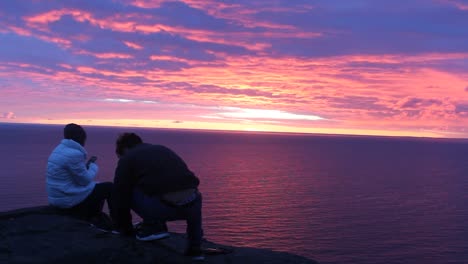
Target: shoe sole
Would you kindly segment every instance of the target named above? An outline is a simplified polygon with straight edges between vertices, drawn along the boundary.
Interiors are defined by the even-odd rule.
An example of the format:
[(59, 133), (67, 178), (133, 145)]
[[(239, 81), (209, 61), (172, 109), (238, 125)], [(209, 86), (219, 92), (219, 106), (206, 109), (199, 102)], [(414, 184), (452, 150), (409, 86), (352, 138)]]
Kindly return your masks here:
[(170, 235), (169, 233), (165, 232), (166, 233), (162, 233), (154, 234), (149, 236), (143, 237), (136, 236), (137, 239), (141, 241), (148, 241), (157, 240), (169, 237)]
[(97, 230), (102, 232), (115, 234), (119, 234), (121, 233), (115, 230), (109, 230), (100, 228), (92, 224), (90, 224), (91, 227)]

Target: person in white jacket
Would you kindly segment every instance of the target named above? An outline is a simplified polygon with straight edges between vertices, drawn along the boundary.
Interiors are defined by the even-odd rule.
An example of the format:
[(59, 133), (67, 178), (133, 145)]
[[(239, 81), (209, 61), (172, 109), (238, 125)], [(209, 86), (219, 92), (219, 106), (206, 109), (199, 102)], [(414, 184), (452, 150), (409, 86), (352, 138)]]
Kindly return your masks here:
[[(95, 179), (98, 172), (98, 166), (95, 162), (96, 158), (92, 156), (87, 162), (87, 152), (84, 148), (87, 136), (85, 130), (77, 124), (72, 123), (64, 126), (64, 137), (59, 144), (52, 152), (48, 159), (47, 167), (46, 184), (49, 205), (62, 209), (74, 216), (93, 222), (98, 222), (102, 229), (109, 229), (111, 224), (110, 219), (103, 211), (104, 203), (106, 200), (109, 207), (110, 202), (113, 185), (112, 182), (97, 183)], [(107, 220), (107, 224), (102, 222)]]

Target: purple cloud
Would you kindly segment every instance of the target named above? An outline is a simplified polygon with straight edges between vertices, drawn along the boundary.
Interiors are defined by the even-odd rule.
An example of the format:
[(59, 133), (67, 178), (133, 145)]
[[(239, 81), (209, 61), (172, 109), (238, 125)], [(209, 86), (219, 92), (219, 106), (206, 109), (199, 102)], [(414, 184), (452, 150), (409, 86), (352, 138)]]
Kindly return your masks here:
[[(71, 1), (52, 0), (46, 1), (0, 1), (0, 79), (9, 84), (0, 88), (6, 109), (13, 109), (21, 115), (50, 101), (62, 102), (64, 97), (99, 102), (104, 98), (118, 98), (187, 104), (194, 101), (201, 105), (223, 105), (256, 109), (260, 108), (309, 113), (318, 112), (331, 120), (350, 120), (354, 125), (365, 119), (382, 121), (386, 118), (394, 120), (417, 119), (433, 120), (440, 117), (440, 122), (463, 123), (454, 112), (466, 113), (460, 88), (468, 92), (465, 81), (468, 68), (468, 21), (466, 0), (401, 0), (389, 1), (359, 0), (353, 1), (331, 0), (220, 1), (212, 0), (131, 0)], [(13, 102), (24, 97), (25, 101), (13, 106)], [(170, 119), (184, 121), (178, 116)]]
[[(323, 32), (323, 38), (302, 38), (284, 39), (274, 42), (273, 49), (280, 50), (292, 55), (313, 56), (353, 54), (365, 53), (370, 54), (407, 53), (444, 52), (461, 52), (467, 50), (466, 45), (468, 29), (462, 25), (468, 23), (468, 17), (466, 13), (441, 3), (424, 1), (406, 1), (402, 0), (385, 3), (378, 1), (350, 1), (346, 4), (341, 1), (319, 1), (315, 2), (314, 8), (305, 13), (261, 13), (256, 16), (266, 20), (270, 19), (282, 24), (290, 25), (300, 30), (307, 31)], [(288, 49), (291, 45), (296, 45), (297, 49)], [(451, 45), (453, 40), (461, 45)], [(448, 22), (443, 24), (436, 22), (442, 20)]]
[(458, 114), (468, 115), (468, 104), (457, 104), (456, 107), (455, 112)]
[(434, 99), (430, 99), (414, 98), (408, 98), (402, 105), (401, 107), (404, 108), (417, 108), (428, 107), (434, 105), (441, 105), (442, 103), (442, 101)]
[(320, 96), (315, 99), (320, 99), (328, 101), (328, 104), (336, 108), (353, 109), (379, 110), (389, 110), (391, 109), (379, 103), (379, 99), (375, 97), (354, 96), (336, 97), (328, 97)]

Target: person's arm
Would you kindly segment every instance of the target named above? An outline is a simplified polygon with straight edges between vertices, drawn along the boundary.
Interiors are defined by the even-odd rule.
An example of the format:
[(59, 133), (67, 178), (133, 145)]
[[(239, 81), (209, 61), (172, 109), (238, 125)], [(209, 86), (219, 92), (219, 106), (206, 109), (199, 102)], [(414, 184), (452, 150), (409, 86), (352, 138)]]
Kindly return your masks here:
[(79, 159), (77, 158), (75, 159), (71, 159), (69, 165), (69, 169), (74, 181), (79, 185), (85, 186), (92, 182), (95, 178), (98, 172), (98, 168), (97, 164), (93, 162), (89, 164), (89, 169), (87, 168), (84, 157)]
[(118, 163), (115, 173), (112, 197), (112, 201), (113, 205), (111, 209), (111, 216), (116, 225), (116, 228), (124, 235), (132, 235), (133, 233), (132, 217), (130, 212), (133, 190), (135, 184), (134, 180), (128, 159), (121, 158)]

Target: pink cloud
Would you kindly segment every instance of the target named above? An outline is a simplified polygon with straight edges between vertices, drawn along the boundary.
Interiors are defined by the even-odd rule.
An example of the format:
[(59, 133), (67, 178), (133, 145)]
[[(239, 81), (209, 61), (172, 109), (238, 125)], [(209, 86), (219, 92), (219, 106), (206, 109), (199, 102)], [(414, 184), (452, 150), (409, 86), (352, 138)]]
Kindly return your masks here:
[(136, 50), (140, 50), (144, 48), (142, 46), (132, 42), (126, 41), (124, 41), (124, 44), (129, 47)]
[(16, 119), (16, 115), (12, 112), (7, 112), (3, 113), (0, 117), (0, 118), (5, 119)]
[(167, 0), (132, 0), (131, 2), (130, 0), (130, 5), (133, 5), (137, 7), (144, 8), (155, 8), (159, 7), (165, 2), (167, 2)]
[[(87, 22), (101, 28), (121, 32), (139, 32), (145, 34), (149, 34), (161, 32), (166, 32), (183, 36), (189, 40), (239, 46), (254, 51), (262, 50), (271, 46), (271, 44), (259, 42), (257, 37), (282, 38), (298, 37), (305, 38), (317, 38), (322, 36), (321, 32), (302, 32), (289, 25), (279, 24), (268, 21), (258, 21), (252, 17), (251, 10), (245, 9), (246, 16), (242, 17), (237, 15), (233, 17), (220, 16), (220, 18), (236, 21), (247, 28), (253, 28), (260, 27), (270, 29), (269, 31), (252, 33), (246, 32), (234, 32), (227, 36), (222, 32), (217, 32), (208, 30), (188, 28), (180, 26), (174, 26), (162, 23), (155, 23), (145, 22), (145, 19), (152, 19), (139, 14), (115, 14), (109, 17), (96, 17), (92, 13), (75, 9), (62, 9), (58, 10), (53, 10), (43, 13), (23, 18), (29, 27), (45, 32), (50, 32), (48, 25), (53, 22), (59, 21), (63, 16), (67, 15), (72, 16), (77, 22)], [(42, 35), (38, 37), (46, 41), (56, 43), (68, 47), (72, 44), (70, 41), (56, 36), (48, 36)], [(164, 1), (137, 1), (133, 3), (140, 7), (153, 8), (160, 5)], [(135, 49), (143, 49), (141, 45), (127, 41), (123, 44)], [(187, 1), (187, 4), (197, 7), (203, 7), (209, 3), (204, 3), (196, 4), (197, 1)], [(221, 5), (214, 1), (212, 5), (219, 9), (233, 7), (230, 5)], [(90, 38), (89, 37), (81, 36), (82, 41)], [(31, 34), (27, 31), (23, 30), (23, 34)]]
[(32, 34), (30, 30), (14, 26), (7, 26), (8, 30), (15, 33), (16, 34), (22, 36), (31, 36)]
[(151, 55), (150, 58), (150, 60), (158, 61), (158, 60), (175, 61), (179, 62), (190, 63), (191, 61), (191, 60), (183, 58), (180, 58), (172, 56), (165, 56), (155, 55)]
[[(350, 25), (327, 20), (332, 3), (328, 8), (321, 7), (319, 16), (308, 16), (313, 7), (288, 2), (286, 6), (260, 1), (231, 4), (214, 1), (183, 0), (165, 5), (163, 0), (136, 0), (130, 2), (133, 7), (116, 5), (122, 12), (111, 12), (109, 8), (99, 9), (104, 5), (114, 6), (118, 1), (109, 1), (100, 5), (75, 3), (66, 8), (46, 11), (41, 7), (39, 13), (33, 14), (33, 7), (25, 14), (18, 14), (17, 18), (0, 22), (3, 38), (8, 45), (0, 53), (5, 59), (0, 62), (1, 93), (7, 103), (4, 109), (15, 109), (23, 117), (26, 109), (31, 113), (43, 107), (54, 113), (55, 121), (66, 111), (61, 102), (70, 105), (70, 99), (87, 110), (71, 113), (78, 115), (95, 116), (118, 119), (132, 119), (128, 112), (134, 108), (133, 114), (146, 119), (153, 119), (155, 105), (160, 103), (188, 107), (195, 102), (201, 107), (215, 106), (248, 109), (269, 110), (276, 114), (281, 111), (300, 116), (319, 116), (325, 118), (314, 123), (335, 128), (390, 129), (410, 129), (416, 131), (422, 127), (461, 124), (466, 121), (467, 67), (468, 53), (447, 40), (448, 49), (431, 48), (415, 51), (405, 49), (402, 38), (392, 43), (377, 32), (376, 38), (368, 38), (367, 26), (356, 33), (352, 18), (348, 17)], [(421, 44), (421, 49), (439, 43), (425, 42), (425, 37), (433, 32), (416, 23), (409, 38), (421, 36), (420, 41), (410, 47)], [(197, 118), (197, 111), (188, 111), (182, 116), (171, 116), (171, 119), (184, 121)], [(465, 10), (460, 1), (445, 1)], [(451, 34), (456, 35), (462, 31), (454, 24)], [(294, 125), (306, 128), (312, 124), (299, 122)], [(370, 22), (370, 29), (383, 26), (377, 20), (375, 25)], [(443, 26), (435, 39), (439, 39), (445, 32)], [(443, 8), (459, 14), (463, 13), (454, 8)], [(112, 103), (105, 98), (121, 98)], [(128, 102), (124, 111), (120, 110), (123, 102)], [(166, 14), (166, 9), (172, 9), (174, 13)], [(58, 106), (46, 106), (53, 101)], [(401, 30), (395, 27), (388, 32)], [(135, 102), (158, 102), (144, 104)], [(224, 122), (231, 117), (224, 116)], [(267, 123), (275, 120), (262, 120)]]

